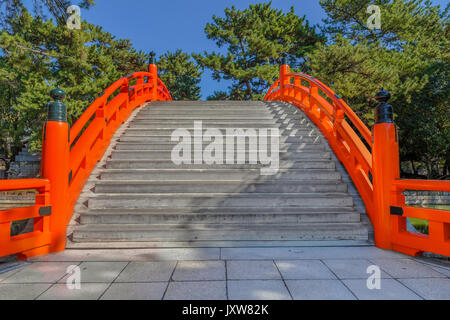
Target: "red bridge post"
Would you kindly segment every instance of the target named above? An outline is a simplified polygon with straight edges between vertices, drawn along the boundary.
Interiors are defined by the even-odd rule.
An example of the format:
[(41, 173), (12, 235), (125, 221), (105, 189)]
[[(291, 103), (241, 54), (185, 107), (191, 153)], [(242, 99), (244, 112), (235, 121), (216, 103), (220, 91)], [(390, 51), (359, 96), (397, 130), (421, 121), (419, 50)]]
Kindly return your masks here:
[(393, 121), (393, 110), (391, 105), (386, 102), (390, 99), (390, 93), (382, 89), (375, 97), (379, 103), (376, 107), (375, 114), (375, 124), (373, 128), (372, 169), (373, 167), (373, 184), (375, 213), (374, 217), (373, 226), (375, 230), (375, 243), (377, 247), (384, 249), (392, 249), (391, 232), (392, 229), (390, 208), (392, 192), (391, 191), (393, 180), (399, 179), (399, 154), (398, 141), (396, 127)]
[(41, 175), (50, 181), (51, 189), (51, 195), (52, 213), (50, 221), (51, 242), (50, 247), (50, 252), (56, 252), (64, 250), (66, 243), (66, 228), (68, 220), (67, 213), (68, 204), (66, 195), (71, 178), (69, 171), (69, 127), (67, 119), (66, 105), (61, 101), (65, 99), (65, 92), (58, 88), (51, 91), (50, 94), (55, 101), (48, 104), (48, 119), (44, 126), (42, 149)]
[(290, 73), (290, 68), (288, 64), (287, 65), (287, 61), (286, 57), (283, 57), (281, 66), (280, 67), (280, 92), (281, 98), (282, 98), (286, 97), (286, 93), (288, 89), (285, 87), (290, 84), (290, 78), (286, 75)]
[(150, 54), (151, 57), (149, 63), (149, 73), (153, 74), (152, 75), (152, 80), (151, 78), (152, 84), (152, 88), (151, 92), (152, 100), (158, 100), (158, 94), (157, 90), (158, 82), (157, 84), (158, 79), (157, 64), (156, 66), (155, 54), (156, 53), (152, 52)]

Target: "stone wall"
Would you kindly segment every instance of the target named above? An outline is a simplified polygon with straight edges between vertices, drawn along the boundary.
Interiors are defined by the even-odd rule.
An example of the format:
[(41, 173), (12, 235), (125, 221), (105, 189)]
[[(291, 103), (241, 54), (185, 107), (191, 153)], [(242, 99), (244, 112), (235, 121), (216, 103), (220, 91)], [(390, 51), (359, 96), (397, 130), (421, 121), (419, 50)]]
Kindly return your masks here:
[(450, 205), (450, 192), (425, 191), (410, 191), (408, 190), (404, 192), (405, 197), (405, 201), (407, 205), (416, 205), (420, 206), (427, 205)]
[(34, 178), (38, 176), (40, 172), (40, 168), (41, 154), (37, 152), (30, 152), (27, 147), (24, 147), (20, 153), (15, 156), (15, 161), (11, 163), (7, 175), (9, 179)]

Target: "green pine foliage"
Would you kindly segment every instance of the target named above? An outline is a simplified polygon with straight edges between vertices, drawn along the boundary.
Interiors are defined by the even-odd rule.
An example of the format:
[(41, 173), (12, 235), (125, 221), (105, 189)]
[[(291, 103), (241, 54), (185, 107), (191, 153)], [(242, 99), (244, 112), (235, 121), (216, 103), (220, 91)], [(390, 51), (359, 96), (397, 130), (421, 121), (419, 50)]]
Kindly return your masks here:
[(317, 34), (314, 27), (309, 25), (307, 20), (296, 15), (293, 8), (286, 13), (271, 7), (271, 2), (251, 5), (247, 9), (237, 10), (234, 6), (225, 10), (225, 17), (213, 16), (213, 22), (206, 25), (205, 30), (207, 37), (215, 42), (218, 48), (227, 50), (226, 54), (215, 52), (208, 52), (193, 55), (202, 67), (211, 69), (215, 80), (227, 79), (232, 81), (232, 85), (229, 89), (227, 95), (230, 100), (255, 100), (262, 99), (267, 89), (279, 73), (279, 64), (282, 58), (282, 54), (287, 54), (290, 63), (295, 67), (302, 65), (306, 54), (314, 48), (316, 43), (321, 41), (322, 37)]
[(179, 49), (174, 52), (168, 52), (160, 56), (159, 61), (157, 61), (158, 71), (159, 76), (166, 86), (171, 94), (172, 98), (175, 100), (199, 100), (201, 97), (199, 84), (201, 80), (202, 73), (199, 66), (192, 60), (190, 55)]
[(148, 55), (134, 49), (129, 40), (116, 39), (100, 27), (84, 22), (80, 30), (70, 30), (63, 24), (56, 24), (51, 20), (45, 21), (38, 17), (34, 18), (28, 11), (22, 10), (19, 16), (9, 20), (9, 28), (0, 32), (0, 110), (1, 116), (0, 129), (2, 133), (0, 140), (3, 151), (21, 147), (24, 140), (29, 140), (32, 149), (40, 149), (42, 125), (46, 117), (45, 106), (49, 99), (49, 91), (57, 86), (67, 92), (68, 117), (70, 124), (112, 83), (127, 74), (147, 68)]
[[(394, 106), (395, 120), (398, 126), (401, 150), (401, 160), (408, 163), (404, 168), (411, 166), (415, 174), (418, 174), (414, 161), (425, 167), (428, 178), (437, 178), (447, 175), (450, 161), (450, 109), (448, 105), (450, 98), (449, 72), (450, 48), (448, 9), (432, 5), (431, 1), (417, 0), (374, 1), (368, 0), (322, 0), (321, 4), (328, 16), (322, 29), (329, 37), (329, 42), (320, 45), (312, 52), (308, 54), (308, 65), (313, 75), (329, 85), (348, 102), (357, 113), (369, 126), (373, 125), (373, 96), (382, 87), (390, 91), (392, 95), (390, 103)], [(381, 9), (381, 30), (369, 30), (366, 21), (370, 15), (365, 9), (371, 4), (378, 4)]]

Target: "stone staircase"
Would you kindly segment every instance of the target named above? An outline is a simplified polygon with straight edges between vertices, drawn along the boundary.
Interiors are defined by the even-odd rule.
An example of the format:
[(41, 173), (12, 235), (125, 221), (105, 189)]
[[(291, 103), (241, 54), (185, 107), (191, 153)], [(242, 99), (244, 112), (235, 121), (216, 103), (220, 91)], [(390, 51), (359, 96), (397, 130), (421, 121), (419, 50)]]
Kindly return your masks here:
[[(368, 241), (368, 225), (361, 222), (361, 216), (354, 206), (354, 195), (349, 194), (347, 183), (343, 181), (326, 141), (306, 116), (294, 106), (279, 102), (207, 101), (152, 102), (138, 110), (119, 130), (104, 158), (93, 172), (76, 206), (74, 217), (70, 227), (70, 240), (67, 247), (103, 248), (108, 247), (144, 247), (173, 246), (188, 244), (203, 246), (231, 246), (242, 243), (250, 243), (266, 245), (297, 241), (336, 241), (347, 240), (363, 242)], [(186, 128), (193, 134), (194, 121), (201, 121), (204, 129), (215, 128), (225, 133), (226, 128), (279, 129), (279, 171), (272, 175), (261, 175), (262, 164), (204, 164), (186, 164), (176, 165), (171, 159), (171, 151), (178, 142), (171, 141), (171, 134), (175, 129)], [(248, 141), (235, 152), (248, 154)], [(211, 142), (204, 142), (204, 148)]]

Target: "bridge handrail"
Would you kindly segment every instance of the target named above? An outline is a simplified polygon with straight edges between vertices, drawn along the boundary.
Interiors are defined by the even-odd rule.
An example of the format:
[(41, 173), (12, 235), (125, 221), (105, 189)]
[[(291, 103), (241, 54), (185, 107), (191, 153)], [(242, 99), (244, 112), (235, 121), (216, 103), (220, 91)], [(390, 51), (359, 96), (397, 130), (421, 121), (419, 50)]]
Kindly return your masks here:
[[(303, 73), (291, 73), (287, 64), (280, 67), (280, 77), (269, 89), (264, 100), (271, 101), (279, 100), (293, 104), (302, 110), (318, 127), (328, 141), (336, 156), (345, 167), (363, 200), (370, 220), (374, 228), (376, 245), (381, 248), (394, 250), (411, 255), (420, 255), (425, 251), (450, 256), (450, 211), (446, 210), (407, 206), (403, 192), (407, 190), (440, 191), (450, 191), (450, 181), (400, 179), (397, 131), (393, 121), (379, 121), (370, 131), (352, 109), (332, 90), (316, 78)], [(429, 221), (428, 235), (407, 230), (407, 218), (417, 218)], [(385, 107), (387, 100), (381, 99), (379, 106)], [(319, 94), (319, 88), (332, 103)], [(307, 82), (308, 86), (302, 85), (302, 80)]]
[[(162, 81), (158, 78), (156, 65), (150, 63), (149, 72), (137, 72), (121, 78), (112, 84), (87, 108), (70, 129), (68, 123), (64, 119), (66, 115), (65, 105), (60, 101), (64, 99), (64, 92), (57, 89), (54, 97), (58, 102), (53, 103), (52, 116), (56, 119), (50, 119), (50, 108), (48, 121), (44, 124), (41, 169), (41, 175), (46, 179), (24, 180), (0, 180), (0, 191), (9, 190), (38, 189), (40, 193), (36, 197), (36, 206), (25, 208), (16, 208), (0, 211), (0, 257), (9, 254), (16, 254), (23, 259), (52, 252), (62, 251), (65, 247), (66, 230), (73, 214), (73, 208), (88, 178), (96, 164), (100, 161), (118, 127), (125, 122), (134, 110), (147, 102), (159, 100), (172, 100), (171, 95)], [(30, 218), (35, 218), (35, 231), (14, 237), (10, 236), (11, 222)], [(52, 204), (51, 210), (53, 214), (42, 216), (42, 212), (46, 213), (48, 210), (41, 210), (42, 207), (48, 207)], [(129, 82), (135, 79), (136, 83), (131, 86)], [(53, 188), (50, 193), (50, 182)]]
[[(50, 218), (51, 212), (50, 189), (50, 181), (46, 179), (13, 179), (9, 180), (0, 180), (0, 191), (31, 190), (37, 190), (38, 192), (35, 197), (35, 204), (32, 206), (17, 208), (11, 208), (0, 210), (0, 257), (15, 254), (19, 254), (19, 258), (38, 255), (42, 253), (42, 249), (49, 245), (50, 241)], [(15, 235), (11, 235), (11, 224), (15, 221), (25, 220), (26, 219), (34, 219), (33, 224), (33, 231), (28, 233)], [(29, 248), (24, 251), (23, 248)]]
[[(294, 104), (305, 112), (312, 121), (316, 124), (327, 139), (334, 152), (340, 161), (344, 164), (366, 205), (369, 218), (373, 215), (373, 186), (371, 181), (372, 161), (371, 154), (367, 146), (372, 147), (372, 141), (370, 131), (348, 105), (328, 87), (316, 79), (308, 75), (301, 73), (285, 73), (284, 85), (278, 79), (271, 87), (263, 100), (280, 100)], [(325, 99), (319, 95), (318, 89), (322, 90), (331, 100), (334, 104), (331, 104)], [(350, 124), (346, 121), (344, 116), (346, 116), (359, 131), (355, 131)], [(303, 86), (301, 80), (305, 80), (310, 86)], [(295, 79), (291, 85), (291, 78)], [(364, 137), (364, 142), (360, 137)]]

